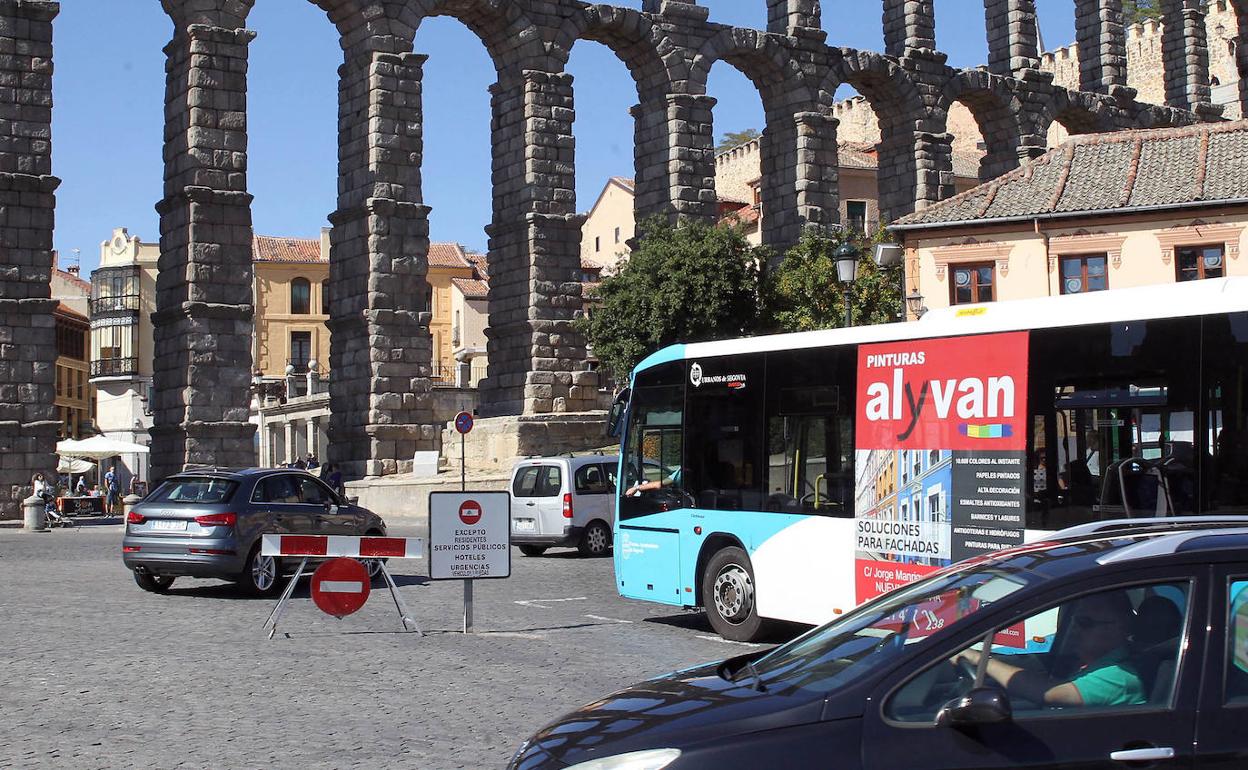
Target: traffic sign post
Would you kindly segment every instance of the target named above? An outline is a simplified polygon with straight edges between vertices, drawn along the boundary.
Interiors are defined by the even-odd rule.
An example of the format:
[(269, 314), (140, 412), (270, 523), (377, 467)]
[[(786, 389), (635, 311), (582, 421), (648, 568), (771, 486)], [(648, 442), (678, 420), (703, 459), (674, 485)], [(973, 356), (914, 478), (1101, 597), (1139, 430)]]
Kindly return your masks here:
[(367, 600), (371, 592), (368, 570), (359, 559), (377, 560), (378, 572), (385, 580), (404, 631), (414, 630), (419, 636), (423, 634), (400, 597), (397, 586), (387, 568), (384, 559), (420, 559), (425, 557), (425, 541), (421, 538), (361, 536), (293, 535), (262, 535), (261, 555), (277, 557), (302, 557), (299, 566), (263, 625), (272, 639), (298, 581), (305, 572), (309, 559), (330, 558), (313, 573), (311, 589), (312, 599), (318, 608), (340, 619), (359, 610)]
[(455, 429), (461, 436), (461, 491), (466, 491), (466, 436), (472, 429), (474, 425), (474, 417), (470, 412), (462, 411), (456, 415), (454, 421)]
[(430, 578), (434, 580), (459, 579), (464, 580), (464, 634), (473, 631), (473, 586), (476, 579), (509, 578), (511, 564), (510, 495), (504, 491), (431, 492), (429, 500), (430, 522)]

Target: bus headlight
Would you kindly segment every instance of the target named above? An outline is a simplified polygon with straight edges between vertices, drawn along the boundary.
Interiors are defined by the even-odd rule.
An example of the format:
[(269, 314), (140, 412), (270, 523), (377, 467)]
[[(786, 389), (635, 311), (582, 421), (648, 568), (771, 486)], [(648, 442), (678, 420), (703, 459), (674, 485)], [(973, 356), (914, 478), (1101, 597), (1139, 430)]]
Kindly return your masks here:
[(573, 765), (567, 770), (661, 770), (677, 759), (682, 754), (679, 749), (666, 748), (625, 753)]

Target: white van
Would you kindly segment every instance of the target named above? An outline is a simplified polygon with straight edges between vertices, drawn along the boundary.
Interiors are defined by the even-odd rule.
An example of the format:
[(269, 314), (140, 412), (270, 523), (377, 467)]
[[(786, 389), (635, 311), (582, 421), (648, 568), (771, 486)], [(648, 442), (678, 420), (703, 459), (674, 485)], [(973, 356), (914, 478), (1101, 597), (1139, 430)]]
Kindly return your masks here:
[(526, 556), (538, 556), (551, 546), (577, 547), (583, 556), (601, 556), (607, 554), (611, 546), (615, 514), (618, 456), (591, 455), (578, 457), (543, 457), (520, 460), (514, 465), (511, 486), (511, 512), (512, 540)]

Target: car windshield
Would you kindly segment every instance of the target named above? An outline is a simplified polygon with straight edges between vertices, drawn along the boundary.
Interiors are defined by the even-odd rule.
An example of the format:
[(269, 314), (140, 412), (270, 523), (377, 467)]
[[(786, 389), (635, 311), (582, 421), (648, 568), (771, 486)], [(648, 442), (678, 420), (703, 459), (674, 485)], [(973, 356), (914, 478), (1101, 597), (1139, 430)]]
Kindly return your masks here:
[(161, 484), (144, 502), (149, 503), (194, 504), (209, 504), (222, 503), (230, 499), (238, 485), (234, 480), (212, 477), (182, 477), (168, 480)]
[(902, 651), (935, 633), (973, 618), (990, 604), (1021, 589), (1038, 578), (991, 561), (976, 569), (939, 572), (924, 580), (894, 591), (853, 611), (845, 616), (775, 649), (754, 662), (753, 671), (769, 691), (802, 691), (825, 693), (893, 664)]

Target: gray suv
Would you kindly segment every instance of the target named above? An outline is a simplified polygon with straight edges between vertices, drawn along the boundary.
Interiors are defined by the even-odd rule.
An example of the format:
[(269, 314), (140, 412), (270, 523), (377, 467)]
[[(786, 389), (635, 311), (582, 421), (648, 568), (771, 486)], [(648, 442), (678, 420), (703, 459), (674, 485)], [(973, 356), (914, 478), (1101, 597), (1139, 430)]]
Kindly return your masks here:
[[(343, 499), (311, 473), (290, 469), (259, 469), (231, 470), (213, 469), (189, 471), (169, 477), (127, 514), (123, 548), (123, 563), (134, 572), (136, 583), (146, 591), (165, 592), (179, 576), (226, 579), (237, 582), (248, 594), (270, 596), (281, 590), (279, 576), (294, 569), (295, 564), (260, 554), (261, 534), (386, 535), (385, 522), (378, 516)], [(365, 561), (371, 577), (380, 571), (380, 562)]]

